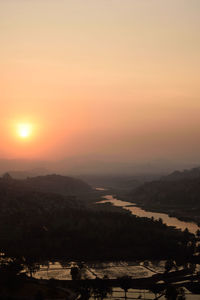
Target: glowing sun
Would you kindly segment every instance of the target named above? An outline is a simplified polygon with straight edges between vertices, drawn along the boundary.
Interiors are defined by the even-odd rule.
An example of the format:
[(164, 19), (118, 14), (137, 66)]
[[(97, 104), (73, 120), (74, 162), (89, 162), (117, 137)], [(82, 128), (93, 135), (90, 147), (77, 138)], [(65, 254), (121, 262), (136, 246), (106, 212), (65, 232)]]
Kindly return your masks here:
[(30, 137), (32, 132), (32, 128), (31, 124), (19, 124), (17, 127), (17, 133), (20, 138), (25, 139), (29, 138)]

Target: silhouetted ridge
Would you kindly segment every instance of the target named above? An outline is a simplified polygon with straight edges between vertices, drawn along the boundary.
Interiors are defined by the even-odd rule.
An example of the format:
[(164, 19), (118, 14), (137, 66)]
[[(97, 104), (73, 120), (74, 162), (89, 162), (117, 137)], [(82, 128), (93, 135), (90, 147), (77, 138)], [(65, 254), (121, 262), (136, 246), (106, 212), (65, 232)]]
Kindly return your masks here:
[[(52, 259), (106, 260), (117, 259), (117, 260), (143, 258), (163, 258), (170, 257), (176, 253), (179, 257), (180, 247), (179, 243), (182, 238), (182, 233), (168, 227), (161, 222), (143, 218), (138, 218), (126, 212), (122, 213), (112, 208), (106, 207), (101, 209), (98, 205), (91, 206), (70, 194), (64, 195), (53, 192), (60, 191), (64, 193), (83, 189), (92, 190), (89, 186), (80, 180), (58, 175), (52, 175), (26, 179), (27, 180), (15, 180), (9, 174), (5, 174), (0, 180), (0, 239), (1, 251), (6, 253), (9, 257), (15, 257), (19, 258), (24, 257), (37, 261)], [(85, 193), (87, 200), (89, 194)], [(156, 243), (159, 247), (154, 247)]]
[(188, 180), (192, 179), (196, 179), (200, 178), (200, 167), (196, 168), (194, 168), (190, 170), (179, 171), (175, 171), (172, 173), (168, 175), (161, 178), (161, 180), (168, 181), (175, 181), (184, 179), (188, 179)]
[(77, 194), (91, 191), (91, 187), (86, 183), (82, 180), (66, 176), (56, 175), (57, 174), (53, 174), (51, 175), (41, 176), (29, 178), (28, 177), (26, 181), (28, 185), (35, 189), (39, 191), (46, 192), (57, 193), (65, 195), (68, 194)]
[(176, 216), (182, 219), (187, 220), (193, 220), (200, 224), (200, 168), (196, 168), (191, 170), (186, 170), (182, 172), (176, 171), (173, 173), (160, 179), (161, 180), (146, 183), (139, 187), (133, 190), (130, 194), (132, 201), (148, 209), (152, 209), (158, 211), (166, 212), (171, 215)]
[(49, 171), (43, 168), (35, 168), (37, 169), (33, 169), (25, 171), (10, 170), (7, 172), (12, 178), (17, 179), (25, 179), (29, 177), (44, 176), (50, 173)]
[(61, 208), (72, 207), (76, 206), (78, 203), (76, 197), (72, 195), (68, 194), (69, 195), (64, 195), (57, 193), (53, 193), (46, 191), (40, 191), (27, 184), (27, 180), (24, 181), (20, 180), (16, 180), (7, 174), (5, 174), (0, 180), (0, 209), (3, 213), (14, 211), (19, 209), (24, 209), (24, 211), (29, 211), (31, 207), (31, 209), (35, 211), (41, 210), (48, 209), (58, 206)]
[(22, 180), (13, 179), (10, 175), (9, 173), (5, 173), (1, 179), (0, 177), (0, 181), (5, 184), (6, 182), (7, 187), (9, 186), (12, 188), (16, 188), (24, 190), (32, 190), (40, 192), (49, 193), (55, 193), (65, 195), (76, 195), (81, 193), (90, 192), (92, 189), (88, 184), (83, 181), (82, 180), (66, 176), (57, 175), (55, 174), (43, 176), (33, 177)]

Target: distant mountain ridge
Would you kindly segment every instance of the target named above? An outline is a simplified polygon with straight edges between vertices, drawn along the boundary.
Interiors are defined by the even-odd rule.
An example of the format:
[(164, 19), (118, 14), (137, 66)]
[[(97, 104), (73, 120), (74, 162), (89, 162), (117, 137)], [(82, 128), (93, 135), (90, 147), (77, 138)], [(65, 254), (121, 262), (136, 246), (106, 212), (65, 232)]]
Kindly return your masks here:
[(47, 191), (53, 193), (57, 193), (65, 195), (66, 194), (78, 194), (91, 191), (91, 187), (86, 183), (80, 179), (55, 174), (51, 174), (53, 175), (40, 176), (28, 178), (26, 180), (27, 184), (33, 188), (39, 191), (45, 192)]
[(172, 173), (168, 175), (161, 178), (161, 180), (166, 181), (176, 181), (186, 179), (190, 180), (195, 179), (196, 179), (200, 178), (200, 167), (199, 167), (188, 170), (180, 171), (175, 171)]
[(153, 208), (166, 207), (174, 208), (181, 207), (187, 207), (190, 209), (200, 209), (200, 168), (196, 168), (189, 170), (185, 170), (182, 172), (176, 171), (167, 176), (163, 177), (159, 180), (146, 183), (139, 187), (133, 190), (130, 194), (132, 201), (144, 205), (142, 206), (155, 207)]
[[(36, 169), (35, 169), (24, 171), (10, 171), (6, 172), (9, 173), (12, 178), (17, 179), (25, 179), (29, 177), (33, 177), (42, 176), (48, 175), (50, 172), (48, 170), (40, 168)], [(4, 174), (3, 172), (2, 176)]]
[(55, 174), (33, 177), (29, 177), (26, 179), (21, 180), (13, 179), (8, 172), (0, 179), (0, 184), (2, 185), (3, 184), (8, 187), (21, 189), (24, 190), (31, 190), (39, 192), (48, 193), (54, 193), (62, 195), (77, 195), (81, 193), (83, 193), (90, 192), (92, 189), (88, 184), (83, 181), (82, 180), (66, 176), (63, 176)]
[(198, 166), (198, 163), (181, 161), (172, 161), (164, 159), (136, 161), (125, 157), (120, 159), (110, 156), (83, 155), (79, 156), (75, 155), (56, 160), (18, 159), (6, 159), (0, 158), (0, 174), (10, 171), (14, 172), (12, 177), (21, 178), (28, 177), (22, 172), (35, 173), (32, 175), (37, 176), (55, 173), (66, 175), (67, 174), (79, 176), (84, 175), (113, 175), (111, 176), (120, 175), (132, 176), (139, 175), (149, 175), (153, 174), (155, 175), (166, 174), (176, 169), (189, 168)]

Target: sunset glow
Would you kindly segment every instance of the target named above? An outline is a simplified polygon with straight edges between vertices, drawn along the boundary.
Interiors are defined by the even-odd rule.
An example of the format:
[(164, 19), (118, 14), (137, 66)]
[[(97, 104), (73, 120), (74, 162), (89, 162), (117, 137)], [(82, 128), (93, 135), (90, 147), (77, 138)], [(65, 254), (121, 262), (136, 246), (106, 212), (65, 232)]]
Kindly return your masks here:
[[(1, 0), (0, 5), (0, 29), (2, 44), (0, 59), (1, 102), (0, 119), (0, 131), (2, 138), (0, 149), (0, 157), (13, 158), (21, 157), (54, 160), (73, 156), (93, 158), (95, 160), (132, 161), (137, 162), (160, 160), (177, 160), (198, 162), (200, 149), (198, 128), (200, 127), (200, 89), (200, 58), (200, 38), (198, 33), (200, 29), (200, 1), (194, 0), (186, 1), (178, 0), (160, 1), (130, 0), (120, 1), (95, 0), (59, 1), (53, 0), (27, 1)], [(30, 124), (34, 124), (34, 128)]]
[(99, 298), (112, 300), (151, 299), (196, 300), (200, 294), (199, 262), (200, 258), (200, 42), (200, 0), (0, 0), (0, 204), (0, 299), (72, 299), (89, 300)]
[(17, 133), (20, 138), (25, 139), (29, 138), (31, 136), (32, 130), (32, 126), (29, 124), (19, 124), (17, 128)]

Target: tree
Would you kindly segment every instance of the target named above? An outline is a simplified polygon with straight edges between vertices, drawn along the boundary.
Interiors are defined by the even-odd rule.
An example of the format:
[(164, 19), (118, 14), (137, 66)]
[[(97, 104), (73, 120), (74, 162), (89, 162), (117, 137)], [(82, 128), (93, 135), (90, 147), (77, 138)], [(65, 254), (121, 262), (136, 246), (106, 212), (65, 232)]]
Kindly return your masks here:
[(165, 293), (165, 298), (168, 300), (183, 300), (187, 299), (185, 297), (185, 292), (183, 288), (182, 287), (178, 288), (174, 287), (176, 286), (170, 285), (169, 285), (166, 290)]
[(168, 260), (167, 260), (165, 264), (165, 272), (167, 273), (174, 267), (174, 263), (172, 259)]
[(196, 232), (196, 236), (197, 240), (200, 240), (200, 232), (199, 228)]
[(176, 288), (174, 286), (170, 285), (169, 285), (166, 290), (165, 294), (165, 298), (168, 300), (177, 300), (178, 293)]
[(91, 296), (91, 288), (86, 286), (81, 286), (78, 291), (79, 291), (80, 295), (80, 299), (83, 300), (89, 300), (89, 299)]
[(34, 273), (38, 271), (39, 271), (40, 267), (40, 264), (36, 262), (35, 258), (27, 257), (24, 260), (24, 264), (27, 268), (30, 276), (32, 278)]
[(4, 180), (11, 180), (12, 178), (12, 176), (8, 173), (4, 173), (2, 177)]
[(185, 291), (182, 287), (178, 289), (178, 300), (185, 300), (186, 299), (185, 295)]
[(6, 259), (2, 259), (0, 263), (0, 284), (6, 288), (6, 289), (11, 290), (19, 288), (20, 284), (20, 281), (17, 276), (23, 269), (23, 268), (20, 262), (16, 260), (6, 261)]
[(108, 294), (112, 295), (112, 289), (108, 284), (106, 281), (108, 279), (105, 275), (103, 279), (96, 278), (95, 283), (95, 285), (93, 289), (94, 298), (100, 299), (102, 300), (107, 297)]
[(125, 300), (127, 299), (127, 293), (128, 291), (131, 287), (131, 277), (127, 276), (122, 276), (124, 277), (119, 278), (119, 283), (120, 287), (124, 290), (124, 296)]
[(72, 267), (70, 273), (72, 277), (72, 280), (79, 280), (80, 278), (80, 272), (78, 267)]

